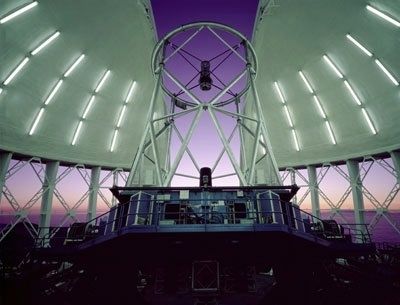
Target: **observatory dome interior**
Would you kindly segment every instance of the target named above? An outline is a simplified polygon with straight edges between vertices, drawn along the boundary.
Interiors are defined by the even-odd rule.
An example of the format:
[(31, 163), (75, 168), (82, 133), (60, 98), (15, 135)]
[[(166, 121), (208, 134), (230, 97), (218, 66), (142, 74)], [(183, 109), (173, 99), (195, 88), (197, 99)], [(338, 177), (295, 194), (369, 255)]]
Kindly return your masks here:
[[(0, 243), (17, 223), (47, 221), (55, 226), (93, 217), (104, 207), (115, 203), (102, 188), (114, 184), (124, 185), (146, 129), (149, 107), (156, 81), (151, 65), (153, 49), (159, 40), (175, 28), (191, 22), (209, 21), (228, 25), (244, 35), (254, 47), (258, 63), (255, 82), (273, 154), (284, 183), (302, 186), (296, 201), (317, 214), (325, 209), (328, 216), (339, 218), (344, 217), (341, 209), (354, 209), (356, 220), (368, 222), (372, 231), (385, 222), (395, 236), (394, 240), (400, 240), (400, 227), (395, 209), (400, 209), (399, 191), (400, 173), (400, 2), (396, 0), (300, 0), (220, 1), (102, 0), (69, 1), (55, 0), (2, 0), (0, 4), (0, 186), (2, 190), (0, 210)], [(53, 207), (65, 217), (65, 221), (39, 216)], [(75, 175), (56, 191), (48, 193), (48, 183), (56, 185), (66, 175)], [(159, 154), (164, 156), (170, 148), (167, 141), (160, 139)], [(207, 133), (195, 135), (194, 140), (207, 142)], [(231, 180), (224, 179), (222, 184), (239, 184), (236, 176)], [(155, 112), (164, 113), (165, 104), (157, 104)], [(234, 170), (230, 164), (227, 170), (221, 169), (220, 177)], [(33, 189), (30, 195), (18, 196), (25, 189)], [(83, 193), (82, 197), (69, 195), (76, 190)], [(208, 149), (197, 152), (204, 159)], [(196, 172), (186, 171), (187, 176), (199, 176)], [(234, 152), (240, 160), (239, 144)], [(185, 185), (179, 178), (172, 183)], [(48, 179), (55, 170), (53, 182)], [(211, 166), (204, 161), (200, 166)]]

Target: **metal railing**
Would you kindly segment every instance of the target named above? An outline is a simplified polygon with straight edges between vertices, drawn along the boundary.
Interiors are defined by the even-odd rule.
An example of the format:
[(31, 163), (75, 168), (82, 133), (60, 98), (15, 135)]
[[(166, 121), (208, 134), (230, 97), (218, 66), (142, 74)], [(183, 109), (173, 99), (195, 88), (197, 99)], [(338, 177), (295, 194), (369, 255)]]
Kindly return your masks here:
[[(214, 199), (210, 200), (174, 200), (167, 203), (179, 207), (176, 211), (170, 212), (166, 211), (166, 203), (155, 200), (137, 200), (137, 205), (149, 205), (149, 211), (129, 213), (130, 203), (121, 204), (85, 223), (73, 223), (68, 230), (67, 236), (56, 237), (51, 228), (39, 228), (38, 238), (35, 243), (35, 247), (47, 247), (61, 242), (65, 245), (71, 245), (115, 232), (119, 232), (125, 228), (133, 226), (152, 226), (156, 232), (163, 226), (170, 225), (195, 225), (199, 226), (226, 225), (281, 225), (286, 227), (289, 232), (297, 231), (324, 239), (362, 243), (371, 243), (371, 237), (369, 233), (367, 224), (338, 224), (331, 220), (323, 220), (301, 209), (297, 206), (287, 202), (279, 201), (281, 210), (263, 212), (258, 210), (260, 198), (253, 201)], [(236, 211), (234, 206), (239, 203), (247, 205), (245, 210)], [(220, 200), (224, 200), (224, 205), (216, 205)], [(40, 232), (47, 232), (46, 235)]]

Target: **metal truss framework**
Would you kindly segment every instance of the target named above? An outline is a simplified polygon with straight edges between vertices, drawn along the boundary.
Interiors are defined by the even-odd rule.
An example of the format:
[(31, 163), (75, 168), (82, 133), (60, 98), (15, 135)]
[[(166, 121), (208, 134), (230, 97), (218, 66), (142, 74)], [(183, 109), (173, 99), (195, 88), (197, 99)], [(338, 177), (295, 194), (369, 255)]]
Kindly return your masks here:
[[(301, 205), (310, 197), (312, 213), (317, 217), (321, 217), (320, 198), (329, 206), (329, 218), (339, 217), (340, 221), (347, 224), (348, 221), (343, 214), (343, 204), (352, 197), (356, 224), (366, 224), (365, 214), (364, 201), (370, 202), (374, 209), (374, 215), (368, 224), (368, 231), (373, 232), (378, 223), (383, 219), (392, 227), (394, 231), (400, 234), (400, 225), (393, 218), (390, 212), (390, 207), (400, 190), (400, 153), (395, 151), (390, 153), (393, 165), (386, 159), (369, 156), (363, 157), (361, 161), (351, 160), (346, 161), (347, 171), (337, 164), (325, 163), (317, 167), (313, 165), (307, 166), (307, 176), (298, 169), (290, 167), (281, 172), (283, 181), (292, 184), (297, 183), (304, 191), (300, 198), (294, 198), (297, 204)], [(382, 168), (391, 176), (394, 178), (393, 184), (383, 200), (378, 200), (364, 182), (374, 166)], [(339, 174), (348, 184), (348, 185), (337, 201), (332, 200), (320, 186), (326, 177), (329, 171), (333, 171)], [(358, 229), (363, 230), (363, 226), (359, 226)]]
[[(78, 221), (75, 212), (87, 202), (87, 213), (86, 220), (90, 222), (97, 214), (98, 205), (103, 203), (110, 207), (115, 204), (114, 199), (109, 200), (103, 190), (113, 185), (125, 185), (128, 178), (128, 172), (121, 168), (110, 170), (103, 170), (99, 167), (88, 168), (81, 164), (60, 167), (58, 161), (45, 161), (34, 157), (12, 162), (12, 154), (2, 152), (0, 156), (0, 187), (2, 187), (2, 197), (12, 212), (10, 222), (0, 230), (0, 244), (18, 223), (22, 223), (33, 239), (45, 236), (53, 236), (69, 220)], [(281, 172), (282, 180), (287, 183), (292, 184), (297, 183), (305, 192), (293, 200), (300, 206), (310, 199), (313, 215), (320, 217), (321, 210), (320, 200), (326, 203), (330, 209), (330, 218), (339, 217), (339, 222), (347, 224), (348, 218), (346, 219), (342, 209), (344, 203), (352, 196), (355, 214), (354, 223), (364, 221), (364, 200), (371, 203), (375, 211), (374, 215), (368, 225), (371, 233), (380, 221), (384, 220), (400, 235), (400, 227), (393, 218), (390, 211), (390, 207), (400, 190), (400, 152), (391, 152), (391, 160), (367, 156), (359, 160), (350, 160), (346, 162), (347, 170), (338, 164), (326, 163), (317, 166), (311, 165), (306, 167), (307, 173), (298, 168), (287, 168)], [(13, 194), (6, 182), (19, 172), (26, 167), (31, 169), (32, 175), (31, 179), (36, 179), (42, 185), (31, 198), (23, 202), (17, 199), (18, 194)], [(379, 201), (370, 189), (363, 183), (368, 175), (372, 174), (374, 166), (382, 168), (395, 179), (393, 185), (383, 200)], [(78, 173), (87, 189), (76, 202), (68, 202), (63, 195), (58, 184), (74, 171)], [(332, 200), (322, 188), (321, 184), (327, 176), (330, 171), (339, 174), (348, 184), (346, 188), (338, 200)], [(64, 209), (64, 217), (58, 224), (50, 229), (50, 221), (53, 211), (53, 204), (56, 200)], [(39, 229), (35, 226), (30, 218), (34, 206), (38, 206), (40, 201), (40, 210)], [(354, 165), (359, 171), (355, 178), (350, 173)]]
[[(116, 203), (114, 198), (110, 201), (104, 194), (103, 189), (108, 189), (107, 182), (111, 178), (114, 185), (126, 184), (128, 173), (121, 168), (117, 168), (107, 172), (105, 176), (100, 180), (101, 167), (92, 167), (90, 170), (81, 164), (60, 168), (59, 161), (50, 161), (45, 163), (39, 158), (34, 157), (22, 160), (17, 160), (14, 164), (10, 165), (12, 153), (0, 153), (0, 187), (2, 187), (2, 192), (0, 195), (0, 200), (3, 197), (11, 212), (7, 214), (11, 219), (6, 226), (0, 230), (0, 244), (18, 223), (22, 223), (25, 227), (33, 239), (46, 236), (50, 237), (56, 234), (59, 229), (67, 224), (68, 220), (75, 222), (80, 220), (76, 217), (76, 213), (87, 201), (87, 210), (86, 220), (88, 221), (96, 217), (98, 202), (99, 197), (109, 208)], [(16, 199), (18, 195), (13, 193), (6, 182), (23, 169), (28, 167), (32, 170), (32, 178), (40, 182), (41, 186), (28, 201), (22, 202)], [(80, 181), (88, 187), (76, 202), (72, 202), (68, 201), (58, 185), (69, 175), (75, 171), (83, 179)], [(63, 209), (64, 213), (63, 217), (58, 224), (51, 226), (50, 222), (53, 211), (53, 201), (57, 201)], [(41, 201), (39, 215), (39, 229), (35, 226), (30, 218), (33, 208), (38, 206), (39, 201)], [(20, 187), (23, 187), (22, 182)]]
[[(176, 172), (185, 152), (199, 173), (200, 169), (189, 147), (189, 143), (203, 113), (207, 112), (210, 116), (218, 136), (223, 146), (212, 168), (213, 172), (225, 153), (228, 157), (235, 172), (213, 177), (216, 179), (236, 175), (241, 185), (253, 185), (257, 183), (267, 183), (273, 185), (281, 184), (278, 168), (272, 150), (257, 90), (254, 81), (256, 76), (257, 62), (256, 56), (250, 42), (240, 33), (229, 27), (219, 24), (203, 22), (184, 26), (170, 33), (157, 44), (153, 53), (153, 60), (152, 65), (156, 81), (147, 116), (148, 121), (130, 171), (127, 186), (150, 184), (162, 186), (169, 186), (174, 175), (195, 179), (199, 177)], [(215, 56), (212, 60), (226, 54), (225, 58), (211, 71), (212, 76), (218, 81), (218, 85), (212, 84), (220, 91), (209, 101), (202, 100), (192, 90), (199, 85), (191, 86), (192, 81), (199, 75), (200, 71), (189, 61), (188, 56), (201, 60), (184, 49), (197, 34), (204, 30), (209, 32), (227, 47), (225, 51)], [(182, 56), (196, 71), (195, 75), (188, 83), (184, 84), (167, 69), (166, 63), (174, 56)], [(233, 54), (237, 56), (243, 63), (243, 70), (227, 83), (222, 82), (214, 72), (226, 58)], [(217, 114), (226, 116), (236, 121), (229, 137), (225, 134)], [(189, 114), (193, 115), (186, 136), (181, 132), (174, 121)], [(171, 42), (173, 36), (187, 30), (195, 30), (179, 47)], [(222, 36), (218, 34), (216, 30), (228, 32), (240, 38), (237, 45), (231, 46)], [(175, 158), (171, 161), (170, 145), (173, 132), (181, 143)], [(231, 141), (236, 134), (240, 137), (240, 161), (236, 158), (231, 145)], [(160, 88), (166, 97), (170, 97), (180, 102), (184, 110), (180, 111), (172, 101), (168, 112)], [(166, 147), (165, 160), (161, 160), (159, 139), (166, 136)], [(143, 168), (154, 172), (156, 179), (145, 181), (142, 176)], [(256, 179), (256, 165), (265, 170), (265, 179), (261, 182)], [(171, 92), (164, 83), (166, 78), (178, 87), (180, 91), (176, 93)], [(240, 80), (245, 80), (246, 84), (240, 92), (232, 93), (233, 88)], [(171, 43), (173, 47), (172, 53), (166, 54), (165, 50)], [(246, 156), (246, 144), (251, 146), (251, 154)], [(244, 133), (249, 133), (248, 144), (243, 141)], [(235, 103), (235, 111), (223, 107)], [(155, 109), (164, 109), (163, 115), (159, 116)], [(243, 54), (239, 54), (238, 45), (244, 46)], [(245, 107), (252, 110), (251, 114), (245, 114)], [(179, 96), (184, 93), (190, 100)], [(247, 93), (246, 100), (242, 97)], [(142, 165), (147, 161), (147, 166)]]

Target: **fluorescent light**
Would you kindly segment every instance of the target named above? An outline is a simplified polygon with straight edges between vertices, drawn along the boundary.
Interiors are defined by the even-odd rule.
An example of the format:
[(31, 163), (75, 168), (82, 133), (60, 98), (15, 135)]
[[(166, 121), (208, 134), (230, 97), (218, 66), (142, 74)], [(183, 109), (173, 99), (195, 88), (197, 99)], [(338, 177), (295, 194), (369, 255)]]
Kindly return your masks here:
[(344, 82), (346, 87), (350, 93), (353, 98), (360, 107), (362, 104), (359, 98), (350, 85), (346, 79)]
[(29, 132), (29, 135), (32, 135), (34, 133), (37, 126), (44, 112), (44, 108), (42, 107), (39, 112), (36, 118), (35, 119), (34, 123), (31, 128)]
[(321, 115), (324, 119), (326, 119), (326, 115), (318, 98), (315, 94), (313, 97), (313, 98)]
[(355, 45), (364, 52), (367, 56), (372, 57), (373, 55), (369, 50), (362, 45), (354, 38), (349, 34), (346, 34), (346, 37)]
[(264, 155), (266, 154), (266, 151), (264, 137), (262, 134), (260, 139), (262, 144), (262, 146), (261, 144), (263, 156)]
[(66, 77), (68, 77), (79, 64), (83, 59), (85, 56), (83, 53), (70, 67), (64, 74), (63, 76)]
[(305, 76), (302, 71), (299, 71), (299, 73), (305, 84), (310, 93), (314, 93), (314, 92), (310, 84)]
[(366, 8), (371, 12), (387, 21), (398, 27), (400, 27), (400, 22), (389, 16), (380, 11), (373, 7), (369, 5), (367, 5)]
[(123, 105), (123, 107), (120, 113), (119, 118), (117, 124), (117, 126), (115, 127), (119, 128), (121, 124), (123, 118), (126, 110), (126, 105)]
[(25, 5), (19, 9), (8, 15), (0, 19), (0, 24), (6, 23), (8, 21), (29, 10), (36, 6), (38, 3), (39, 2), (35, 1), (26, 5)]
[(294, 129), (292, 129), (291, 132), (292, 132), (292, 136), (294, 140), (296, 149), (296, 151), (299, 151), (300, 150), (298, 141), (296, 133)]
[(133, 92), (133, 90), (136, 84), (136, 81), (133, 81), (131, 85), (125, 100), (125, 103), (128, 103), (130, 99)]
[(89, 102), (86, 107), (83, 114), (82, 119), (86, 119), (88, 113), (95, 99), (95, 97), (96, 96), (92, 95), (89, 101)]
[(386, 75), (393, 83), (394, 84), (397, 86), (399, 86), (399, 82), (396, 79), (383, 65), (378, 59), (375, 59), (375, 62), (378, 66)]
[(111, 148), (110, 146), (110, 151), (113, 152), (114, 150), (115, 145), (118, 134), (118, 132), (117, 128), (114, 132), (114, 134), (112, 139)]
[(282, 103), (285, 104), (285, 100), (280, 88), (279, 84), (276, 82), (274, 82), (274, 84), (275, 88), (278, 93), (279, 96)]
[(51, 92), (46, 99), (44, 103), (46, 105), (50, 104), (49, 103), (57, 92), (61, 86), (63, 82), (63, 80), (59, 80)]
[(6, 85), (8, 85), (12, 80), (20, 71), (26, 64), (29, 60), (29, 58), (27, 57), (25, 57), (6, 79), (3, 84)]
[(326, 128), (327, 128), (329, 133), (332, 144), (336, 145), (337, 143), (332, 130), (330, 123), (327, 121), (325, 121)]
[(81, 122), (80, 120), (77, 128), (73, 137), (72, 143), (70, 143), (74, 146), (76, 143), (76, 142), (81, 130), (82, 124), (83, 123), (81, 119)]
[(323, 55), (324, 60), (325, 60), (336, 74), (338, 77), (342, 79), (344, 77), (343, 75), (331, 60), (327, 55)]
[(3, 91), (3, 90), (0, 86), (0, 95)]
[(41, 44), (31, 52), (31, 55), (35, 55), (37, 54), (45, 47), (50, 43), (56, 38), (60, 35), (60, 32), (58, 31), (56, 32), (48, 38)]
[(293, 124), (291, 118), (288, 108), (285, 104), (284, 107), (284, 108), (287, 119), (291, 128), (293, 128)]
[(95, 90), (95, 93), (98, 93), (101, 88), (104, 84), (109, 75), (110, 71), (111, 70), (107, 70), (105, 74), (104, 74), (102, 78), (98, 84)]
[(374, 135), (377, 134), (377, 131), (374, 126), (365, 108), (362, 108), (362, 112), (364, 116), (365, 120), (366, 120), (371, 131)]

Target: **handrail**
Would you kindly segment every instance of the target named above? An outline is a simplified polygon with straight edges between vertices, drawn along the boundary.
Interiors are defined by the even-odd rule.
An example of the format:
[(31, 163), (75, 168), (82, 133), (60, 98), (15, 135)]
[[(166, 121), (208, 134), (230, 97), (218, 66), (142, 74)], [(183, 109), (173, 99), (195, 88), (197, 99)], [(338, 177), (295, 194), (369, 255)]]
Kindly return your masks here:
[[(219, 205), (211, 204), (223, 199), (225, 203), (227, 198), (211, 198), (213, 199), (181, 200), (173, 200), (169, 202), (173, 204), (185, 203), (189, 206), (194, 206), (197, 204), (210, 207), (210, 211), (202, 211), (202, 213), (197, 213), (193, 211), (185, 211), (167, 212), (157, 209), (153, 212), (124, 213), (122, 210), (128, 203), (113, 207), (108, 211), (92, 219), (87, 222), (81, 223), (82, 227), (74, 226), (76, 230), (82, 233), (81, 235), (77, 234), (65, 237), (60, 237), (68, 242), (81, 241), (93, 238), (113, 232), (118, 232), (123, 228), (136, 225), (152, 226), (156, 228), (165, 224), (165, 218), (171, 218), (167, 216), (174, 216), (178, 217), (174, 223), (178, 225), (183, 224), (194, 224), (206, 226), (216, 224), (228, 224), (232, 225), (240, 223), (240, 219), (249, 219), (248, 223), (268, 225), (279, 223), (286, 226), (291, 230), (296, 230), (326, 239), (334, 238), (334, 232), (327, 231), (323, 226), (329, 224), (329, 220), (324, 220), (315, 216), (308, 212), (302, 210), (297, 206), (281, 200), (279, 201), (284, 209), (281, 211), (273, 211), (265, 212), (254, 210), (244, 212), (226, 211), (212, 211), (211, 207), (216, 207)], [(371, 237), (369, 233), (367, 224), (340, 224), (341, 231), (337, 232), (336, 238), (345, 238), (346, 235), (358, 242), (367, 243), (371, 243)], [(39, 233), (35, 245), (38, 247), (48, 246), (51, 239), (58, 238), (54, 236), (55, 232), (48, 227), (39, 228)], [(154, 199), (136, 199), (138, 203), (143, 202), (161, 205), (161, 200)], [(231, 199), (228, 204), (241, 203), (246, 203), (242, 200), (235, 200)], [(253, 216), (244, 218), (235, 216), (241, 213)], [(48, 234), (40, 236), (40, 230), (49, 230)], [(266, 214), (270, 215), (270, 219), (263, 219)], [(251, 202), (256, 203), (262, 199), (257, 199)], [(113, 219), (110, 218), (111, 213), (115, 213)], [(279, 222), (273, 221), (280, 217), (281, 218)], [(366, 229), (359, 230), (360, 225)], [(121, 209), (118, 216), (117, 209)], [(291, 207), (295, 211), (290, 211)], [(171, 223), (175, 219), (170, 219)], [(303, 229), (298, 227), (303, 225)], [(226, 202), (224, 207), (227, 207)]]

